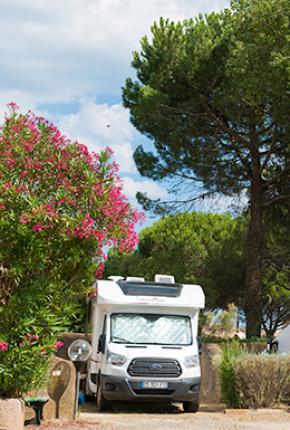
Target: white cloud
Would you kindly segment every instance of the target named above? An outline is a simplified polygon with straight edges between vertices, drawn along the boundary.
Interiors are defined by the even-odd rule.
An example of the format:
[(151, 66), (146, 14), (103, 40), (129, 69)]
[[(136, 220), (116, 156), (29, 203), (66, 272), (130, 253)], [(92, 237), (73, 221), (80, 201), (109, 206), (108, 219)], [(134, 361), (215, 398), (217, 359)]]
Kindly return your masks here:
[(130, 177), (122, 177), (123, 183), (123, 189), (125, 194), (129, 200), (134, 200), (137, 192), (140, 191), (145, 192), (149, 198), (153, 199), (157, 199), (159, 198), (164, 199), (167, 195), (167, 191), (162, 187), (156, 183), (152, 181), (148, 180), (135, 180)]
[(123, 184), (124, 193), (131, 202), (135, 205), (137, 204), (135, 197), (137, 191), (146, 192), (150, 198), (154, 199), (159, 198), (165, 198), (167, 194), (166, 190), (161, 186), (150, 180), (142, 180), (136, 175), (137, 171), (133, 159), (133, 152), (138, 135), (129, 120), (129, 112), (120, 104), (113, 105), (103, 104), (99, 104), (91, 97), (81, 99), (79, 109), (75, 114), (52, 116), (51, 117), (58, 125), (61, 132), (71, 138), (87, 145), (89, 149), (98, 152), (107, 146), (111, 147), (114, 152), (114, 157), (119, 165)]
[[(112, 105), (98, 103), (98, 96), (102, 96), (102, 100), (109, 96), (119, 96), (126, 77), (133, 74), (130, 64), (132, 59), (132, 51), (139, 48), (140, 37), (150, 32), (150, 26), (161, 16), (175, 21), (195, 16), (200, 12), (222, 9), (229, 4), (229, 0), (147, 0), (70, 0), (0, 0), (0, 117), (5, 110), (5, 105), (12, 100), (20, 105), (22, 111), (33, 110), (55, 121), (62, 132), (66, 134), (72, 139), (87, 144), (90, 149), (98, 151), (108, 145), (114, 150), (116, 160), (120, 166), (121, 176), (125, 175), (124, 182), (124, 190), (129, 199), (135, 202), (136, 191), (146, 191), (151, 198), (167, 198), (166, 190), (159, 185), (149, 180), (142, 180), (136, 174), (136, 169), (132, 156), (138, 135), (129, 121), (129, 113), (119, 104)], [(77, 105), (69, 111), (74, 113), (58, 115), (54, 112), (62, 112), (60, 104), (71, 106), (71, 101)], [(42, 105), (46, 105), (47, 112), (42, 110)]]
[(7, 102), (13, 100), (20, 102), (29, 98), (30, 108), (38, 104), (50, 102), (54, 103), (67, 102), (88, 94), (119, 94), (120, 88), (126, 77), (131, 73), (130, 64), (132, 57), (132, 50), (138, 49), (140, 39), (149, 29), (153, 22), (163, 16), (175, 20), (191, 17), (200, 12), (222, 8), (228, 4), (228, 0), (165, 0), (147, 0), (143, 2), (134, 0), (55, 0), (0, 0), (1, 13), (0, 18), (0, 100)]
[(102, 104), (97, 104), (93, 98), (82, 98), (79, 109), (76, 113), (67, 115), (61, 115), (51, 119), (55, 119), (61, 131), (73, 140), (76, 140), (87, 145), (89, 149), (97, 152), (109, 145), (114, 152), (114, 156), (120, 167), (120, 172), (135, 173), (136, 169), (133, 159), (133, 149), (134, 143), (137, 133), (129, 121), (129, 113), (122, 105), (118, 104), (114, 105)]
[(240, 214), (244, 210), (248, 203), (248, 199), (247, 192), (245, 191), (238, 195), (227, 196), (220, 194), (215, 195), (212, 197), (206, 197), (205, 199), (197, 201), (195, 206), (195, 210), (202, 211), (210, 213), (223, 213), (227, 212), (233, 214)]

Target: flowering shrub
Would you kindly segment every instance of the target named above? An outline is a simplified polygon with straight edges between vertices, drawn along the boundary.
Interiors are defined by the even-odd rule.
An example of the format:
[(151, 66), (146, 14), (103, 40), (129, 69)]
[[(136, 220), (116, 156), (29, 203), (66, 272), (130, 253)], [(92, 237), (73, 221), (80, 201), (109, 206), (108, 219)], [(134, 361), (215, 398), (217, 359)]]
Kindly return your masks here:
[(28, 334), (21, 337), (18, 341), (8, 344), (0, 340), (0, 397), (18, 397), (36, 387), (43, 386), (46, 382), (50, 354), (63, 345), (62, 342), (51, 343), (51, 339), (45, 339), (41, 343), (37, 335)]
[[(31, 360), (38, 355), (42, 364), (44, 359), (39, 350), (44, 343), (52, 344), (54, 336), (70, 324), (77, 314), (79, 301), (96, 277), (102, 277), (105, 257), (104, 250), (110, 247), (129, 252), (136, 245), (137, 237), (133, 227), (143, 216), (132, 208), (123, 194), (117, 166), (111, 159), (112, 152), (108, 147), (99, 154), (89, 152), (86, 146), (68, 139), (52, 124), (31, 112), (19, 115), (16, 104), (12, 103), (0, 131), (0, 337), (5, 340), (0, 342), (0, 363), (1, 375), (9, 381), (7, 366), (15, 359), (19, 365), (21, 360), (30, 362), (28, 351), (32, 351)], [(38, 343), (23, 347), (17, 341), (23, 334), (32, 332), (38, 336)], [(37, 366), (34, 361), (30, 368)]]

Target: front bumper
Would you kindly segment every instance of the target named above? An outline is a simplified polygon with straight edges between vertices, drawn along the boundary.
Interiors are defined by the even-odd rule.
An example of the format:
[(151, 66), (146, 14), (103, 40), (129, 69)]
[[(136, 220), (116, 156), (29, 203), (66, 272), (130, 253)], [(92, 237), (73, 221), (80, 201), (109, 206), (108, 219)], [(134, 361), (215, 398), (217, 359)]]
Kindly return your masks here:
[(100, 384), (103, 395), (107, 400), (124, 400), (159, 401), (198, 401), (199, 399), (200, 377), (179, 379), (175, 381), (172, 380), (168, 381), (168, 389), (140, 389), (140, 383), (141, 379), (139, 380), (108, 375), (100, 375)]

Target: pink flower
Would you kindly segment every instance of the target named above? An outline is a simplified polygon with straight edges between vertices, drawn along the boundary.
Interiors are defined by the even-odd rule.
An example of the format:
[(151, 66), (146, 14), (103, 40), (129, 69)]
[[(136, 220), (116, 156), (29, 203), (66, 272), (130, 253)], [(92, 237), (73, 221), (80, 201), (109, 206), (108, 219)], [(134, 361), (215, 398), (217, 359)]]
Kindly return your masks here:
[(59, 341), (53, 346), (57, 349), (61, 348), (64, 344), (63, 342)]
[(44, 207), (46, 208), (48, 212), (53, 212), (54, 210), (53, 206), (50, 204), (48, 204)]
[(33, 227), (33, 231), (36, 232), (42, 232), (43, 230), (43, 226), (40, 224), (35, 224)]
[(34, 148), (32, 144), (29, 142), (24, 142), (24, 149), (28, 152), (33, 152)]
[(105, 148), (105, 152), (108, 153), (106, 154), (110, 156), (114, 153), (112, 149), (108, 146)]
[(38, 340), (38, 336), (33, 334), (28, 333), (27, 336), (27, 338), (33, 341), (34, 341)]
[(7, 351), (8, 349), (8, 345), (5, 341), (4, 343), (0, 338), (0, 351)]
[(19, 220), (20, 223), (25, 225), (29, 223), (29, 218), (26, 217), (28, 216), (22, 215)]
[(7, 104), (7, 107), (13, 111), (15, 111), (19, 109), (19, 107), (16, 102), (11, 102)]
[(104, 263), (100, 263), (98, 268), (96, 272), (95, 273), (95, 277), (97, 278), (101, 278), (103, 274), (105, 266)]
[(3, 184), (3, 188), (7, 190), (12, 186), (11, 182), (8, 182)]
[(24, 185), (20, 185), (18, 186), (17, 186), (15, 190), (17, 194), (18, 193), (25, 192), (27, 191), (27, 189)]

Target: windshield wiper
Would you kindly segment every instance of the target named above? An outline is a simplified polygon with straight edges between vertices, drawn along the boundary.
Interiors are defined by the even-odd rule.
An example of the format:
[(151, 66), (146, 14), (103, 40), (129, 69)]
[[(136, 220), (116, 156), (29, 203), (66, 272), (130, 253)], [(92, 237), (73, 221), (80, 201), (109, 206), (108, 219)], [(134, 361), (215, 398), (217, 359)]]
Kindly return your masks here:
[(116, 336), (115, 335), (112, 339), (113, 342), (116, 343), (124, 343), (131, 344), (134, 342), (131, 342), (126, 339), (122, 337)]

